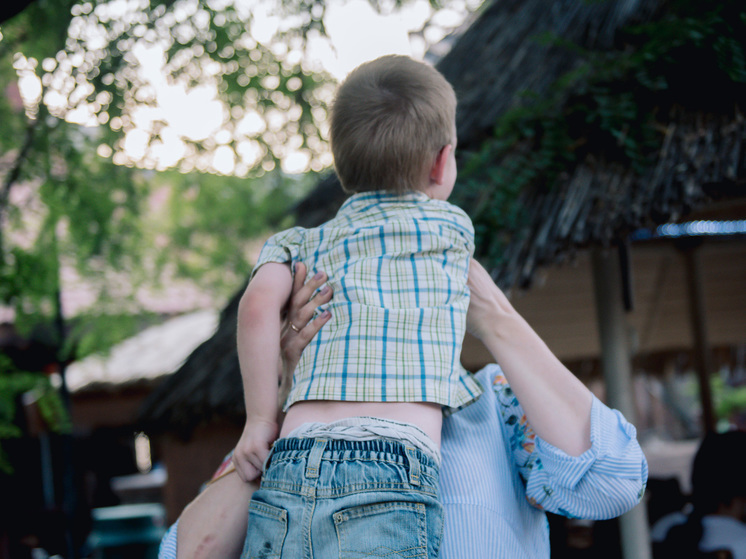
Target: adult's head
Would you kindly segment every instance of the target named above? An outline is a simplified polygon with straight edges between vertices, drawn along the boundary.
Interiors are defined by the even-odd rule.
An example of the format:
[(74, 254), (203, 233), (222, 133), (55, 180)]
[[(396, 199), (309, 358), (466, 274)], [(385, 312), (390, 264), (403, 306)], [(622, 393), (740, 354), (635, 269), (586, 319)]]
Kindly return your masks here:
[(746, 431), (731, 431), (723, 433), (714, 433), (706, 435), (695, 456), (692, 468), (692, 499), (695, 510), (703, 515), (717, 513), (722, 514), (737, 501), (746, 503), (746, 440)]
[(353, 70), (338, 88), (331, 112), (330, 138), (336, 171), (345, 190), (352, 192), (375, 190), (388, 190), (400, 193), (413, 190), (421, 190), (427, 185), (428, 175), (436, 157), (442, 148), (455, 142), (456, 97), (452, 87), (434, 67), (405, 56), (389, 55), (365, 63)]

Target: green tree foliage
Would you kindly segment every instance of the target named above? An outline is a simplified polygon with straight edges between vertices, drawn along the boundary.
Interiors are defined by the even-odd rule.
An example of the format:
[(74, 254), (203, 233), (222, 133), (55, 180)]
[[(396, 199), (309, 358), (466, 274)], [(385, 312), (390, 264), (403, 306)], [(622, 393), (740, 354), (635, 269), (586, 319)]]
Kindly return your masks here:
[[(219, 298), (229, 295), (245, 281), (255, 240), (273, 227), (286, 226), (288, 210), (329, 162), (326, 144), (326, 104), (333, 87), (331, 78), (307, 56), (307, 44), (324, 35), (325, 0), (258, 0), (252, 4), (229, 0), (35, 0), (19, 14), (0, 23), (0, 305), (15, 309), (15, 326), (24, 334), (40, 328), (53, 338), (61, 363), (112, 346), (149, 320), (136, 300), (137, 291), (186, 277)], [(0, 377), (0, 392), (4, 398), (0, 412), (0, 440), (17, 432), (12, 424), (17, 394), (46, 385), (44, 376), (4, 368)], [(90, 293), (90, 305), (71, 314), (61, 303), (71, 280), (84, 282)], [(182, 96), (196, 95), (203, 102), (180, 114), (158, 91), (166, 88)], [(293, 155), (301, 162), (299, 169), (310, 170), (302, 179), (285, 174), (280, 163)], [(370, 2), (381, 9), (395, 9), (406, 1)], [(180, 147), (175, 156), (163, 157), (167, 141)], [(186, 130), (178, 124), (204, 124), (210, 125)]]
[(725, 382), (721, 376), (713, 376), (711, 382), (711, 386), (715, 404), (715, 409), (718, 420), (726, 422), (730, 421), (740, 414), (746, 413), (746, 385), (735, 385)]
[[(242, 40), (234, 7), (219, 11), (193, 2), (36, 2), (0, 27), (0, 281), (0, 304), (15, 309), (15, 326), (23, 335), (42, 328), (59, 348), (58, 360), (65, 361), (110, 347), (143, 325), (134, 295), (141, 286), (157, 287), (159, 281), (185, 276), (223, 297), (243, 283), (250, 267), (247, 247), (252, 239), (283, 218), (292, 200), (302, 194), (307, 181), (287, 178), (277, 166), (286, 144), (312, 145), (320, 152), (321, 141), (311, 113), (324, 107), (313, 95), (327, 78), (302, 70), (299, 59), (292, 65), (268, 46)], [(233, 126), (249, 108), (261, 119), (274, 118), (273, 105), (296, 116), (280, 123), (265, 122), (256, 128), (266, 132), (251, 139), (258, 155), (241, 178), (202, 173), (153, 173), (134, 166), (156, 167), (147, 150), (139, 162), (121, 158), (125, 134), (134, 127), (134, 111), (154, 100), (148, 97), (149, 85), (130, 49), (139, 41), (159, 43), (170, 58), (164, 62), (174, 81), (193, 86), (200, 80), (216, 87), (225, 103), (217, 127), (229, 131), (228, 147), (235, 150), (242, 139)], [(17, 398), (22, 392), (37, 391), (42, 414), (52, 427), (63, 428), (67, 420), (58, 396), (46, 377), (35, 372), (18, 372), (4, 361), (0, 382), (0, 440), (18, 435), (15, 419)], [(92, 304), (72, 318), (61, 306), (66, 274), (78, 276), (92, 292)], [(182, 159), (194, 160), (218, 147), (213, 137), (192, 139)], [(157, 142), (166, 123), (156, 122), (147, 130), (149, 147)], [(259, 80), (267, 75), (277, 75), (276, 87), (270, 91)], [(39, 90), (21, 97), (22, 80)], [(249, 82), (237, 74), (251, 64), (254, 70)], [(152, 199), (166, 190), (168, 204), (158, 206)], [(8, 464), (0, 454), (0, 468), (7, 472)], [(194, 168), (212, 170), (204, 163)]]
[(22, 432), (15, 422), (17, 411), (17, 400), (19, 395), (26, 393), (31, 394), (45, 423), (53, 432), (66, 433), (71, 430), (70, 420), (59, 395), (52, 385), (48, 377), (34, 373), (17, 371), (6, 356), (0, 354), (0, 472), (9, 474), (14, 471), (1, 445), (2, 441), (20, 437)]
[[(323, 116), (323, 103), (315, 94), (329, 79), (302, 67), (301, 39), (318, 28), (323, 11), (281, 4), (284, 15), (295, 15), (294, 26), (261, 43), (251, 38), (252, 15), (230, 4), (219, 6), (214, 2), (143, 2), (127, 0), (114, 2), (36, 2), (0, 27), (0, 74), (5, 88), (0, 98), (0, 300), (15, 307), (17, 324), (23, 331), (42, 320), (51, 323), (59, 313), (62, 268), (71, 267), (98, 291), (100, 319), (122, 312), (126, 300), (143, 282), (156, 283), (157, 278), (182, 274), (205, 282), (207, 288), (235, 289), (248, 271), (246, 243), (284, 213), (305, 182), (286, 178), (276, 166), (290, 144), (322, 150), (320, 132), (312, 113)], [(164, 55), (163, 66), (173, 82), (189, 87), (206, 83), (215, 86), (224, 103), (216, 130), (228, 132), (220, 145), (240, 153), (240, 141), (252, 141), (254, 159), (245, 166), (244, 178), (172, 173), (167, 176), (144, 172), (133, 164), (154, 168), (158, 164), (147, 148), (139, 161), (128, 160), (123, 150), (124, 137), (135, 125), (135, 111), (155, 102), (150, 83), (133, 51), (139, 46)], [(181, 161), (207, 172), (209, 165), (192, 163), (219, 147), (213, 136), (189, 139)], [(259, 122), (251, 139), (236, 129), (248, 110)], [(151, 199), (168, 181), (169, 205), (154, 212)], [(146, 130), (149, 147), (158, 143), (166, 122), (154, 121)], [(36, 99), (25, 96), (23, 105), (15, 84), (24, 80), (38, 88)], [(129, 286), (125, 294), (113, 274), (126, 273)], [(86, 128), (72, 122), (77, 119), (106, 125)], [(278, 113), (292, 115), (278, 123)]]
[(290, 225), (288, 213), (288, 201), (297, 199), (308, 191), (318, 177), (312, 173), (292, 178), (273, 173), (251, 180), (251, 187), (247, 189), (247, 180), (241, 177), (189, 174), (169, 171), (152, 175), (149, 185), (164, 198), (163, 207), (151, 215), (147, 228), (157, 244), (168, 244), (168, 251), (157, 251), (158, 260), (154, 262), (155, 269), (162, 270), (173, 264), (176, 277), (200, 277), (202, 282), (226, 293), (232, 292), (245, 281), (250, 271), (250, 252), (258, 247), (257, 238), (267, 231), (269, 223), (278, 228)]
[[(250, 139), (259, 148), (258, 162), (269, 168), (284, 156), (288, 142), (299, 142), (297, 149), (306, 150), (311, 159), (323, 150), (324, 88), (330, 78), (304, 59), (304, 38), (322, 28), (323, 2), (286, 2), (276, 7), (284, 22), (273, 34), (257, 28), (254, 13), (245, 3), (188, 0), (166, 1), (125, 0), (90, 2), (36, 2), (3, 27), (5, 50), (39, 62), (34, 69), (45, 86), (46, 102), (51, 113), (64, 119), (84, 107), (101, 123), (108, 123), (115, 132), (113, 149), (121, 148), (122, 137), (136, 127), (132, 112), (145, 106), (157, 107), (160, 101), (147, 69), (153, 66), (167, 75), (171, 84), (190, 88), (207, 85), (216, 88), (223, 103), (216, 126), (230, 135), (228, 146), (239, 152), (237, 143)], [(199, 134), (182, 138), (188, 145), (181, 162), (187, 164), (217, 147), (212, 136)], [(150, 144), (159, 142), (161, 132), (170, 123), (158, 118), (146, 128)], [(258, 121), (259, 132), (247, 138), (240, 126), (245, 116)], [(136, 164), (156, 166), (151, 154), (146, 152)], [(195, 119), (195, 114), (171, 114), (172, 118)], [(262, 19), (263, 25), (277, 23), (277, 18)]]

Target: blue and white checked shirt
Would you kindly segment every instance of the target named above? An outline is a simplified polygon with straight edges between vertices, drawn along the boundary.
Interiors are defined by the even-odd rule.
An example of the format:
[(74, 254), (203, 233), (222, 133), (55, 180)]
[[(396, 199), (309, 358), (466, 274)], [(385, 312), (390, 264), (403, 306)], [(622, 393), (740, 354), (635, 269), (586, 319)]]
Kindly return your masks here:
[(327, 272), (335, 296), (329, 306), (332, 317), (305, 349), (294, 375), (292, 387), (284, 408), (302, 399), (383, 402), (434, 402), (450, 408), (459, 408), (473, 401), (481, 392), (481, 387), (459, 363), (469, 299), (467, 283), (469, 263), (474, 250), (474, 232), (470, 219), (462, 210), (447, 202), (431, 199), (420, 191), (399, 195), (384, 191), (358, 193), (347, 200), (333, 219), (314, 229), (294, 228), (278, 233), (268, 240), (261, 252), (255, 269), (268, 262), (304, 262), (310, 277), (318, 271)]
[[(550, 559), (549, 529), (545, 511), (571, 517), (600, 520), (618, 516), (640, 503), (648, 476), (647, 462), (637, 441), (635, 428), (617, 411), (612, 410), (594, 397), (591, 412), (591, 448), (578, 457), (570, 456), (535, 436), (498, 365), (488, 365), (475, 376), (486, 389), (475, 403), (444, 418), (441, 449), (440, 494), (445, 514), (444, 536), (441, 551), (441, 559)], [(169, 531), (161, 545), (159, 559), (176, 559), (177, 522)]]

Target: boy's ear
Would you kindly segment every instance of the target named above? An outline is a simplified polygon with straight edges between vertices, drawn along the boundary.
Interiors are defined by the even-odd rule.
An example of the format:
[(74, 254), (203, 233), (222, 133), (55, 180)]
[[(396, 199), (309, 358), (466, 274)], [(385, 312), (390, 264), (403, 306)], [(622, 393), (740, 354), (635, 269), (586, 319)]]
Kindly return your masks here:
[(432, 165), (429, 178), (431, 183), (442, 184), (449, 156), (453, 147), (450, 143), (440, 149)]

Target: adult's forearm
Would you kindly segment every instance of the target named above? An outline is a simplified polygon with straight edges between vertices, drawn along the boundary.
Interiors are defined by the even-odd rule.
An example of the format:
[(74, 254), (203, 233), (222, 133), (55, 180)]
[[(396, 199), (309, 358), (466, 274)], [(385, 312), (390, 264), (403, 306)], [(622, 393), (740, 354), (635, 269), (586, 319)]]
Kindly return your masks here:
[(476, 261), (472, 259), (469, 274), (469, 285), (471, 292), (467, 323), (470, 332), (481, 340), (500, 366), (535, 432), (540, 438), (573, 456), (578, 456), (590, 447), (590, 426), (592, 394), (555, 356), (532, 328), (517, 312), (504, 294), (496, 285), (486, 270)]
[(501, 367), (512, 389), (525, 412), (528, 420), (537, 435), (541, 438), (572, 456), (578, 456), (591, 447), (590, 432), (592, 394), (559, 360), (531, 327), (506, 300), (494, 302), (494, 319), (482, 338), (483, 343)]
[(253, 493), (259, 487), (256, 482), (246, 483), (234, 472), (212, 483), (185, 508), (179, 519), (177, 534), (177, 559), (205, 559), (218, 557), (226, 559), (236, 559), (240, 557), (246, 535), (249, 502)]

